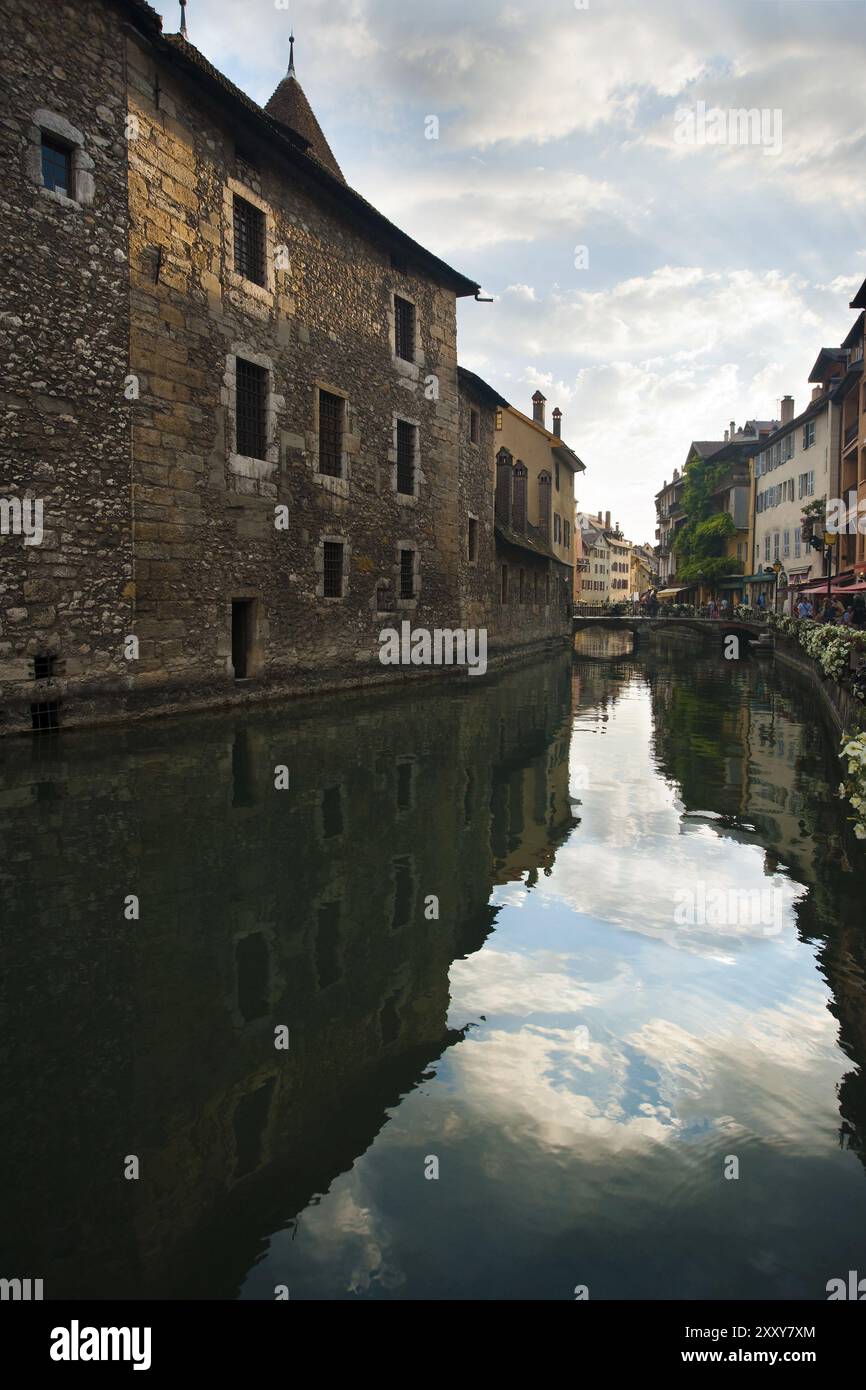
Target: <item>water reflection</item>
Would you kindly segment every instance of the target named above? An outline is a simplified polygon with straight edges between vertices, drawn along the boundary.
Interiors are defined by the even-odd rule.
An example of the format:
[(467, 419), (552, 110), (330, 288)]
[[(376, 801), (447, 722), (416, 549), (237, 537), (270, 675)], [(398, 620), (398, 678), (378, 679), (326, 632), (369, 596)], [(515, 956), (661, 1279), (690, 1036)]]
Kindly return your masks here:
[[(863, 856), (834, 797), (833, 744), (812, 701), (758, 662), (731, 664), (702, 647), (682, 654), (654, 644), (639, 660), (551, 661), (493, 681), (414, 693), (411, 700), (358, 697), (90, 735), (4, 747), (2, 992), (5, 1028), (2, 1266), (44, 1276), (47, 1294), (270, 1297), (281, 1283), (296, 1297), (568, 1297), (579, 1282), (595, 1297), (821, 1297), (827, 1279), (857, 1266), (858, 1224), (865, 1218)], [(676, 896), (693, 885), (775, 890), (781, 923), (676, 921)], [(125, 1154), (141, 1158), (140, 1181), (122, 1179)], [(722, 1178), (725, 1156), (740, 1158), (740, 1179)], [(129, 893), (140, 897), (140, 920), (123, 919)], [(289, 1029), (289, 1050), (273, 1047), (278, 1027)], [(424, 1178), (429, 1156), (439, 1159), (439, 1180)], [(288, 791), (274, 786), (279, 766), (290, 770)]]

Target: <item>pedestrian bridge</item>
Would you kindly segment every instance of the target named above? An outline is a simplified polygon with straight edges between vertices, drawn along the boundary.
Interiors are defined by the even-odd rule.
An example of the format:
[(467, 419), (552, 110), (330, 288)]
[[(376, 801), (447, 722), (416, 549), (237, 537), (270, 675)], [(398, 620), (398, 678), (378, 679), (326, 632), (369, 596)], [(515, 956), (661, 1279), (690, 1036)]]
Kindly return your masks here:
[(669, 630), (694, 632), (701, 635), (723, 637), (731, 633), (741, 635), (749, 639), (756, 639), (769, 630), (765, 621), (743, 619), (732, 616), (723, 618), (710, 618), (659, 614), (653, 617), (636, 614), (629, 615), (583, 614), (575, 613), (573, 617), (573, 632), (605, 629), (631, 632), (636, 640), (651, 633)]

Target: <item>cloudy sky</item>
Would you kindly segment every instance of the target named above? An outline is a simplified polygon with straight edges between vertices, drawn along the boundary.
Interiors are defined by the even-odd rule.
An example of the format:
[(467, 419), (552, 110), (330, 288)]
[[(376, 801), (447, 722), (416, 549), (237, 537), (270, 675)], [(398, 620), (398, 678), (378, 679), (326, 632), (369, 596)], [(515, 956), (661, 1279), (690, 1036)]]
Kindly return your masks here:
[[(691, 439), (721, 438), (730, 419), (776, 418), (780, 396), (791, 392), (799, 411), (808, 399), (807, 375), (821, 345), (838, 345), (855, 318), (847, 303), (866, 276), (866, 97), (866, 0), (475, 0), (287, 0), (188, 0), (189, 37), (210, 59), (262, 104), (285, 72), (290, 26), (296, 31), (296, 70), (349, 182), (400, 226), (482, 285), (494, 303), (460, 303), (459, 357), (523, 410), (536, 386), (564, 412), (563, 435), (588, 466), (578, 490), (582, 509), (611, 511), (634, 541), (653, 538), (653, 494), (685, 459)], [(687, 114), (753, 108), (766, 112), (763, 138), (736, 142), (710, 113), (705, 137), (688, 143)], [(153, 0), (172, 32), (180, 15), (176, 0)], [(430, 115), (438, 118), (438, 139), (427, 139)]]

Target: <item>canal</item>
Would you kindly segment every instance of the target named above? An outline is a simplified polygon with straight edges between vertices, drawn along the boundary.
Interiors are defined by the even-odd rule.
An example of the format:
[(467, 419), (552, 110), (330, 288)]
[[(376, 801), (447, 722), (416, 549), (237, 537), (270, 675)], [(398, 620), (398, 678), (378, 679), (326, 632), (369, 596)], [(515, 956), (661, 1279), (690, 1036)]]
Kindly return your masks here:
[(2, 848), (2, 1274), (44, 1278), (45, 1297), (434, 1298), (589, 1298), (824, 1299), (827, 1280), (866, 1266), (864, 854), (834, 793), (841, 772), (814, 696), (760, 659), (726, 662), (713, 646), (656, 640), (637, 657), (603, 647), (497, 676), (374, 696), (353, 695), (3, 744), (0, 837)]

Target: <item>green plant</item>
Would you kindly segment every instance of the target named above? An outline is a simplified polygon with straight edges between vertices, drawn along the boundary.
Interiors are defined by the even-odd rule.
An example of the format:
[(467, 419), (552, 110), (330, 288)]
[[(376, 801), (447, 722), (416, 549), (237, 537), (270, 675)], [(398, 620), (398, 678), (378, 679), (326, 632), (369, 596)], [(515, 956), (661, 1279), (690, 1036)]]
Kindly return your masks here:
[(855, 836), (860, 840), (866, 840), (866, 731), (853, 735), (844, 735), (840, 756), (847, 761), (848, 779), (840, 784), (838, 791), (839, 796), (848, 801), (855, 813), (853, 817)]

